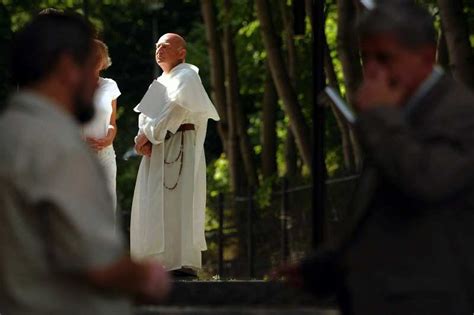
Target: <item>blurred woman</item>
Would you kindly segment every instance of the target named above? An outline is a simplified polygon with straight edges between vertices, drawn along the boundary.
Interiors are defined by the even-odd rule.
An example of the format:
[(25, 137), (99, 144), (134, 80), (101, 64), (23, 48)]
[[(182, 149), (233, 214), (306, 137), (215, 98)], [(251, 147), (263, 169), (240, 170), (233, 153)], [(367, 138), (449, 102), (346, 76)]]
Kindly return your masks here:
[(114, 206), (114, 210), (116, 207), (116, 173), (117, 169), (113, 142), (117, 133), (116, 116), (117, 99), (121, 93), (115, 81), (109, 78), (104, 78), (100, 76), (101, 71), (105, 70), (111, 65), (111, 61), (106, 44), (99, 40), (95, 40), (95, 44), (97, 49), (97, 69), (98, 87), (94, 95), (95, 114), (94, 118), (87, 124), (83, 127), (83, 135), (88, 144), (97, 154), (99, 160), (103, 166), (105, 171), (108, 186), (113, 198)]

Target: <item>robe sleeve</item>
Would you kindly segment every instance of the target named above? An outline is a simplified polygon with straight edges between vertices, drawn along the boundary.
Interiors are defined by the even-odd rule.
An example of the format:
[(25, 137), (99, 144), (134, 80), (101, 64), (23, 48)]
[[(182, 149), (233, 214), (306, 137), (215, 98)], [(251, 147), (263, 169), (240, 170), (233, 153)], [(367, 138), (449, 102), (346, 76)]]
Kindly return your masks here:
[(118, 87), (117, 83), (115, 81), (111, 80), (110, 89), (110, 93), (112, 100), (114, 100), (118, 98), (121, 94), (121, 92)]
[(146, 115), (141, 114), (139, 120), (140, 133), (144, 134), (151, 143), (155, 145), (162, 143), (165, 139), (168, 131), (172, 133), (176, 133), (179, 128), (188, 117), (190, 112), (185, 108), (173, 102), (158, 117), (154, 119), (144, 116)]

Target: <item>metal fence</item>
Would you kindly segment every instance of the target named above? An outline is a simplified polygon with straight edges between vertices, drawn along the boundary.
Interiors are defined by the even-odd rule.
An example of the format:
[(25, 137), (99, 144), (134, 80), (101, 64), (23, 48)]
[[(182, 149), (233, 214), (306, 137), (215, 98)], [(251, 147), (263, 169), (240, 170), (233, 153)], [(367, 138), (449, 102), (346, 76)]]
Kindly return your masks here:
[[(247, 279), (264, 278), (268, 271), (284, 262), (300, 259), (311, 251), (311, 197), (312, 189), (311, 185), (303, 185), (291, 187), (286, 179), (281, 179), (279, 187), (274, 188), (271, 194), (270, 203), (262, 207), (258, 204), (255, 191), (250, 190), (246, 196), (237, 196), (222, 193), (215, 197), (208, 200), (208, 210), (216, 219), (217, 227), (206, 231), (209, 248), (204, 257), (204, 270), (210, 277), (214, 276), (223, 279)], [(348, 176), (341, 178), (330, 179), (326, 181), (327, 188), (325, 230), (326, 239), (336, 238), (344, 227), (348, 205), (352, 197), (357, 176)]]

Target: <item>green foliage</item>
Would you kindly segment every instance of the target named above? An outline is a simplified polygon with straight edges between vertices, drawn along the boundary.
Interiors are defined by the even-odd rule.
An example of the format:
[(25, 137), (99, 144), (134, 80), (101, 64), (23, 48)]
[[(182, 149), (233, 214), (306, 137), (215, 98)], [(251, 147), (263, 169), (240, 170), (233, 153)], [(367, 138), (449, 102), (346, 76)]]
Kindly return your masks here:
[(274, 176), (262, 179), (260, 187), (257, 190), (255, 196), (256, 201), (259, 209), (263, 209), (267, 208), (271, 206), (272, 196), (273, 191), (274, 193), (274, 188), (277, 183), (280, 181), (278, 181), (278, 177), (279, 176), (275, 175)]
[(223, 154), (217, 159), (213, 163), (208, 163), (207, 175), (208, 195), (213, 198), (218, 196), (219, 193), (226, 192), (229, 190), (229, 172), (228, 161), (225, 156), (225, 154)]

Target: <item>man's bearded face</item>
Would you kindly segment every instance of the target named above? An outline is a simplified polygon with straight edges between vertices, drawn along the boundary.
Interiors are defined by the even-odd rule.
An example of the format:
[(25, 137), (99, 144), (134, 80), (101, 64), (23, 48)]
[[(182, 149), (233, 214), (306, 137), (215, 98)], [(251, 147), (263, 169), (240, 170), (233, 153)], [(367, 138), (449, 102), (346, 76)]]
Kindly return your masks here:
[(95, 112), (93, 100), (98, 83), (98, 78), (96, 69), (97, 67), (97, 60), (95, 52), (92, 52), (85, 64), (79, 68), (79, 73), (80, 79), (75, 87), (73, 96), (74, 116), (79, 123), (83, 124), (91, 120), (94, 116)]

